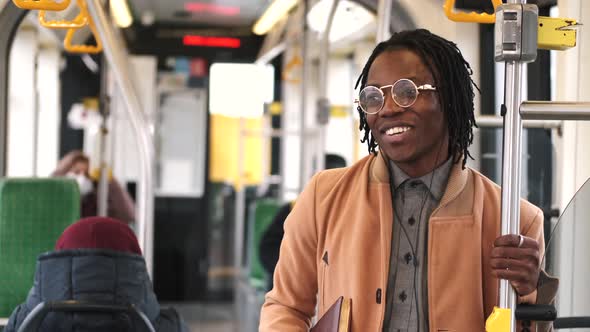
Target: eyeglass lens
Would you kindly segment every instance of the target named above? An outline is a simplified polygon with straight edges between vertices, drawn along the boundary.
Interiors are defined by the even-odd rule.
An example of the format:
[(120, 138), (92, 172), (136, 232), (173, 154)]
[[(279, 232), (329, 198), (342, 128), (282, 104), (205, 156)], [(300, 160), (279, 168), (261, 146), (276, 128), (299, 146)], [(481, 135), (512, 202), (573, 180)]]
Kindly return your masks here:
[[(401, 79), (394, 84), (391, 88), (392, 97), (396, 104), (402, 107), (409, 107), (416, 101), (418, 94), (416, 86), (413, 82), (407, 79)], [(366, 86), (361, 92), (359, 96), (360, 107), (361, 107), (363, 111), (369, 114), (374, 114), (380, 111), (384, 104), (384, 93), (379, 88), (372, 86)]]
[(397, 104), (402, 107), (407, 107), (413, 104), (416, 100), (418, 92), (414, 83), (409, 80), (404, 79), (398, 81), (394, 84), (392, 88), (392, 92), (393, 98), (396, 103)]

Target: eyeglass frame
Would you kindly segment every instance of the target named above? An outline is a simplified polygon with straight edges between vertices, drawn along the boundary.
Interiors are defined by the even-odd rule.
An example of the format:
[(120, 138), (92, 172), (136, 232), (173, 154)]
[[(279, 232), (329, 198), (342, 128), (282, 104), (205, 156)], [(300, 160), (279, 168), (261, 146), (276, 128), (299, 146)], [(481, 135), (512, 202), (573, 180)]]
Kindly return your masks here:
[[(359, 98), (361, 93), (362, 95), (362, 91), (369, 87), (373, 87), (378, 89), (381, 92), (383, 100), (382, 104), (378, 111), (374, 112), (367, 112), (360, 104), (360, 100), (355, 98), (355, 102), (362, 111), (366, 114), (373, 115), (378, 113), (382, 110), (385, 105), (385, 94), (382, 90), (386, 88), (391, 88), (391, 97), (395, 104), (403, 108), (407, 108), (413, 106), (417, 100), (421, 90), (428, 91), (438, 91), (436, 87), (430, 84), (425, 84), (417, 86), (415, 82), (410, 79), (405, 78), (401, 78), (396, 81), (392, 84), (379, 87), (374, 86), (370, 85), (366, 86), (359, 92)], [(395, 100), (393, 92), (393, 87), (401, 81), (407, 81), (411, 82), (417, 92), (414, 101), (410, 104), (406, 106), (401, 105)]]

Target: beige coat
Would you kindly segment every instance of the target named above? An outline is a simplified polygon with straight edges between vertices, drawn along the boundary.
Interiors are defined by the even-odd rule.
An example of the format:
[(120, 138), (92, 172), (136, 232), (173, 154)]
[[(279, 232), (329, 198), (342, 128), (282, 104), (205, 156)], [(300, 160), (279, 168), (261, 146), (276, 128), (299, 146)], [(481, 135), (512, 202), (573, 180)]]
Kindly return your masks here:
[[(318, 303), (320, 317), (341, 295), (352, 299), (352, 332), (380, 332), (383, 325), (391, 248), (393, 213), (391, 203), (388, 171), (383, 157), (370, 155), (349, 168), (329, 170), (316, 175), (301, 194), (285, 224), (285, 233), (274, 277), (274, 289), (268, 293), (261, 313), (260, 332), (307, 331)], [(468, 168), (463, 171), (460, 163), (453, 166), (447, 187), (439, 205), (433, 212), (430, 218), (428, 233), (428, 293), (430, 331), (484, 331), (485, 321), (492, 311), (498, 297), (499, 281), (491, 275), (490, 255), (494, 240), (500, 235), (501, 194), (499, 187), (478, 172)], [(540, 209), (523, 200), (520, 209), (522, 234), (541, 242), (543, 253), (543, 215)], [(536, 292), (519, 300), (534, 303), (536, 299)], [(322, 260), (327, 251), (328, 263)]]

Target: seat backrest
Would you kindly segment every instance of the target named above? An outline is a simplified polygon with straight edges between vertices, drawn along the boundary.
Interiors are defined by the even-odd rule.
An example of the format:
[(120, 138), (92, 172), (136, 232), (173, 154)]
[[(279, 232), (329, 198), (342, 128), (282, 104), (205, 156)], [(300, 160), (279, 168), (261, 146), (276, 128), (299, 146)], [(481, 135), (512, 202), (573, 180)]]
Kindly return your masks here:
[(73, 180), (62, 178), (55, 178), (43, 179), (0, 179), (0, 317), (8, 317), (14, 308), (25, 300), (29, 290), (32, 287), (37, 256), (42, 253), (53, 249), (56, 241), (66, 227), (79, 219), (80, 211), (80, 196), (77, 183)]
[(266, 282), (267, 274), (262, 265), (259, 252), (260, 242), (265, 232), (274, 219), (274, 217), (284, 203), (277, 200), (264, 198), (254, 202), (252, 208), (249, 222), (250, 230), (248, 240), (249, 262), (249, 274), (250, 284), (256, 288), (263, 288), (267, 287)]

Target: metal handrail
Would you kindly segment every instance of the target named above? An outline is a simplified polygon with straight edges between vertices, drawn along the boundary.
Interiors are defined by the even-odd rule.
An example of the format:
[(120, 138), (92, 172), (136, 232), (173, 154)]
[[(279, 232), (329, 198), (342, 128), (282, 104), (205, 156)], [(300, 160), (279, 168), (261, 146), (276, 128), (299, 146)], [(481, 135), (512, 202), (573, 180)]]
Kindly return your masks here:
[(523, 119), (538, 120), (574, 120), (583, 121), (581, 120), (590, 121), (590, 102), (550, 102), (524, 101), (520, 107), (520, 112)]
[(133, 304), (127, 305), (104, 304), (86, 301), (80, 301), (68, 300), (70, 301), (48, 302), (43, 302), (38, 304), (27, 316), (18, 330), (18, 332), (38, 331), (46, 316), (51, 312), (76, 312), (99, 313), (127, 313), (135, 317), (137, 321), (141, 322), (146, 330), (150, 332), (156, 332), (148, 317)]
[(128, 55), (123, 44), (118, 38), (114, 29), (107, 17), (100, 0), (88, 0), (87, 5), (91, 17), (95, 22), (97, 31), (104, 44), (104, 52), (118, 86), (121, 89), (127, 112), (132, 125), (135, 140), (137, 144), (139, 154), (140, 176), (138, 183), (138, 187), (136, 220), (138, 228), (138, 239), (144, 255), (149, 275), (153, 276), (153, 248), (154, 230), (153, 217), (154, 195), (154, 145), (150, 127), (131, 77), (131, 72), (128, 65)]
[[(563, 126), (563, 121), (559, 120), (523, 120), (523, 127), (526, 128), (553, 129), (562, 130)], [(476, 122), (479, 129), (486, 128), (503, 128), (504, 118), (500, 116), (486, 115), (481, 115), (476, 117)]]

